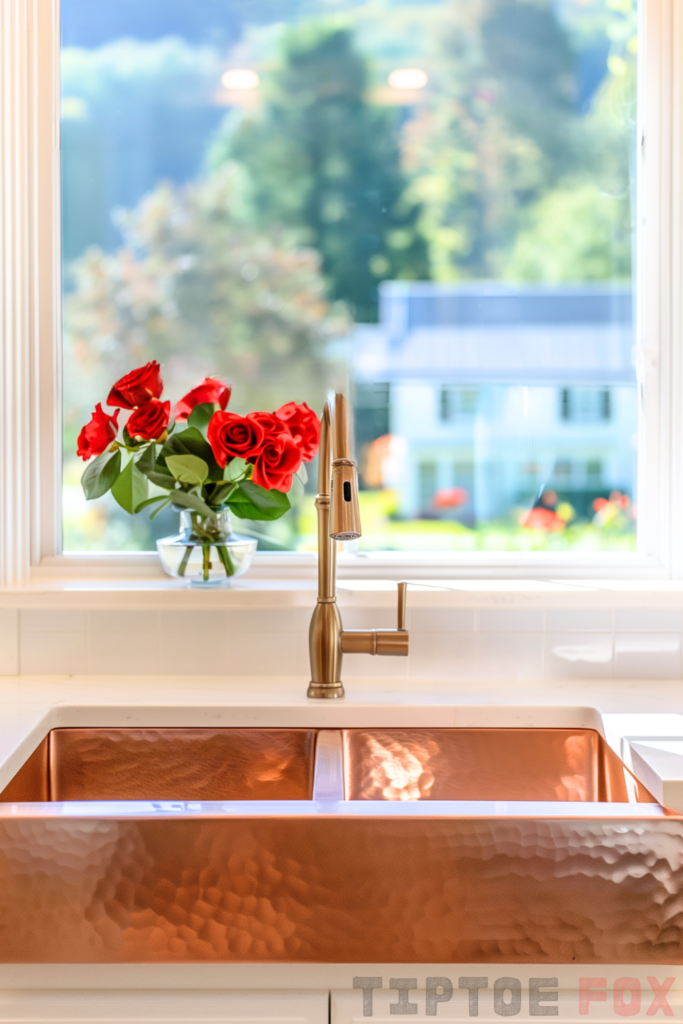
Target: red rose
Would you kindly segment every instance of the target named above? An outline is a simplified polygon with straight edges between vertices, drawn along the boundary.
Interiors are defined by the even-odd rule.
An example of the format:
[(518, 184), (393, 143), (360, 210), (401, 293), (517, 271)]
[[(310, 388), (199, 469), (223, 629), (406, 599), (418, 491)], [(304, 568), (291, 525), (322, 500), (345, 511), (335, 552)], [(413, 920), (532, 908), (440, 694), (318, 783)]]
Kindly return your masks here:
[(265, 437), (263, 427), (251, 417), (243, 417), (236, 414), (221, 411), (217, 411), (210, 420), (207, 432), (207, 438), (219, 465), (225, 467), (229, 459), (236, 457), (246, 459), (260, 451)]
[(146, 441), (157, 440), (168, 427), (170, 416), (170, 401), (162, 402), (155, 398), (152, 398), (133, 412), (130, 416), (126, 425), (128, 433), (131, 438), (140, 438)]
[(270, 413), (257, 411), (247, 414), (247, 418), (259, 424), (264, 433), (263, 444), (267, 443), (271, 439), (283, 433), (291, 436), (287, 424), (274, 413)]
[(317, 416), (305, 403), (297, 404), (291, 401), (282, 406), (274, 414), (286, 424), (290, 432), (299, 445), (302, 455), (303, 461), (310, 462), (318, 451), (320, 436), (320, 422)]
[(191, 412), (197, 405), (214, 403), (219, 405), (221, 410), (226, 410), (231, 394), (231, 387), (219, 380), (208, 377), (177, 402), (175, 415), (177, 421), (187, 420)]
[(302, 460), (301, 451), (297, 442), (287, 430), (268, 438), (260, 451), (253, 461), (254, 469), (252, 478), (254, 482), (267, 490), (274, 489), (284, 492), (289, 491), (292, 485), (293, 475), (300, 467)]
[(112, 388), (107, 400), (108, 405), (128, 409), (143, 405), (152, 399), (159, 399), (163, 391), (163, 382), (160, 376), (160, 366), (158, 362), (154, 361), (148, 363), (143, 367), (133, 370), (120, 379)]
[(78, 437), (77, 444), (77, 455), (86, 461), (93, 456), (99, 456), (109, 447), (116, 437), (118, 429), (118, 417), (121, 412), (118, 408), (112, 417), (105, 413), (102, 408), (101, 403), (97, 403), (95, 410), (88, 424), (83, 427)]

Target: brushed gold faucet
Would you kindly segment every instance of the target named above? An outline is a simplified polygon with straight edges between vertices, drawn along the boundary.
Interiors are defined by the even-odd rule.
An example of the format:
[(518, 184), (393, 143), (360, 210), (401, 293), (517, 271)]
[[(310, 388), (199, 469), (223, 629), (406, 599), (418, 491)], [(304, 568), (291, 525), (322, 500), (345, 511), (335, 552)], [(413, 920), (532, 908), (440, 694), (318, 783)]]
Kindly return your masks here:
[(336, 600), (336, 542), (360, 538), (361, 532), (356, 464), (350, 457), (348, 413), (345, 396), (338, 394), (327, 401), (321, 420), (318, 493), (315, 500), (318, 519), (318, 597), (311, 621), (309, 635), (311, 675), (307, 696), (313, 698), (343, 698), (344, 694), (341, 673), (343, 654), (359, 653), (388, 656), (408, 656), (409, 634), (405, 627), (407, 583), (398, 583), (398, 625), (396, 630), (344, 630)]

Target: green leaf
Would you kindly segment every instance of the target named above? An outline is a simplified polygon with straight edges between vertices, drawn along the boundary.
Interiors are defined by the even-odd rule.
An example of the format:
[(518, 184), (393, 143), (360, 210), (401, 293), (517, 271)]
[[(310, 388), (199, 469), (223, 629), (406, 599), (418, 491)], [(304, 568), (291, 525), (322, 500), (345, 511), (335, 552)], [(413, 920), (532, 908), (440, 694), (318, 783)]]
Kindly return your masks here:
[(118, 477), (111, 489), (114, 497), (121, 507), (133, 515), (136, 509), (148, 496), (148, 478), (140, 472), (132, 458)]
[(167, 467), (178, 482), (185, 485), (193, 486), (200, 486), (208, 479), (209, 468), (206, 462), (202, 459), (190, 454), (170, 455), (166, 458)]
[(156, 469), (146, 474), (151, 483), (166, 489), (174, 490), (176, 485), (176, 479), (170, 474), (161, 472)]
[(212, 449), (199, 430), (194, 426), (174, 435), (168, 439), (161, 450), (159, 458), (164, 462), (169, 456), (178, 455), (193, 455), (203, 460), (209, 468), (209, 479), (216, 481), (223, 480), (223, 470), (216, 462)]
[(212, 505), (219, 505), (223, 504), (236, 487), (233, 482), (227, 482), (215, 490), (214, 490), (210, 497)]
[(286, 494), (276, 490), (267, 490), (249, 481), (242, 481), (228, 502), (229, 507), (238, 517), (251, 520), (272, 520), (280, 518), (292, 507)]
[(156, 458), (156, 447), (154, 443), (151, 443), (137, 459), (136, 464), (138, 469), (143, 473), (147, 475), (154, 470)]
[(87, 501), (101, 497), (110, 489), (117, 479), (120, 473), (121, 461), (121, 452), (119, 448), (112, 452), (106, 451), (89, 463), (84, 472), (81, 480), (84, 493)]
[(188, 508), (198, 512), (203, 515), (216, 519), (216, 512), (212, 509), (197, 495), (193, 493), (177, 490), (172, 494), (171, 499), (174, 505), (184, 508)]
[(161, 495), (146, 499), (136, 506), (135, 511), (136, 514), (148, 507), (152, 505), (163, 501), (167, 503), (171, 500), (169, 496), (165, 495)]
[(205, 437), (208, 425), (213, 415), (219, 408), (218, 403), (203, 403), (196, 406), (192, 411), (187, 421), (188, 427), (198, 429)]
[(226, 481), (235, 481), (243, 474), (247, 465), (246, 460), (239, 458), (235, 458), (226, 465), (223, 476)]
[(171, 496), (165, 498), (164, 502), (157, 507), (150, 515), (150, 521), (154, 520), (158, 514), (171, 504), (173, 500)]

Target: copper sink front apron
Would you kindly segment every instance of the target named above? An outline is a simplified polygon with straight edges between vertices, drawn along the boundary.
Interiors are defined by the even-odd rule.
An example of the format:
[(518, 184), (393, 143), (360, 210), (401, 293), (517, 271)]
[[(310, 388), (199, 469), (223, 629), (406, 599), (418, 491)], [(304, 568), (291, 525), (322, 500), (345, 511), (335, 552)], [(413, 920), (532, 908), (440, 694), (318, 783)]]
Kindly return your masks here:
[(594, 731), (575, 729), (383, 729), (332, 731), (285, 729), (59, 729), (48, 735), (0, 796), (0, 963), (248, 962), (682, 964), (683, 819), (657, 804)]

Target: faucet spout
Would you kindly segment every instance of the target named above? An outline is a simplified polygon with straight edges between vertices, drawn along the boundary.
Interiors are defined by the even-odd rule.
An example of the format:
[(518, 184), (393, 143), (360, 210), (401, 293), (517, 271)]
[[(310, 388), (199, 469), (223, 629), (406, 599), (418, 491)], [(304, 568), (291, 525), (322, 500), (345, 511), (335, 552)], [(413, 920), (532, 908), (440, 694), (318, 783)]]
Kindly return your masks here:
[(361, 534), (356, 464), (351, 457), (350, 436), (346, 398), (338, 393), (326, 403), (321, 419), (318, 493), (315, 500), (318, 519), (318, 598), (311, 620), (309, 635), (311, 678), (307, 694), (311, 698), (334, 699), (345, 697), (341, 674), (343, 652), (407, 656), (409, 634), (405, 628), (405, 584), (399, 584), (398, 630), (344, 631), (336, 599), (336, 542), (357, 539)]

